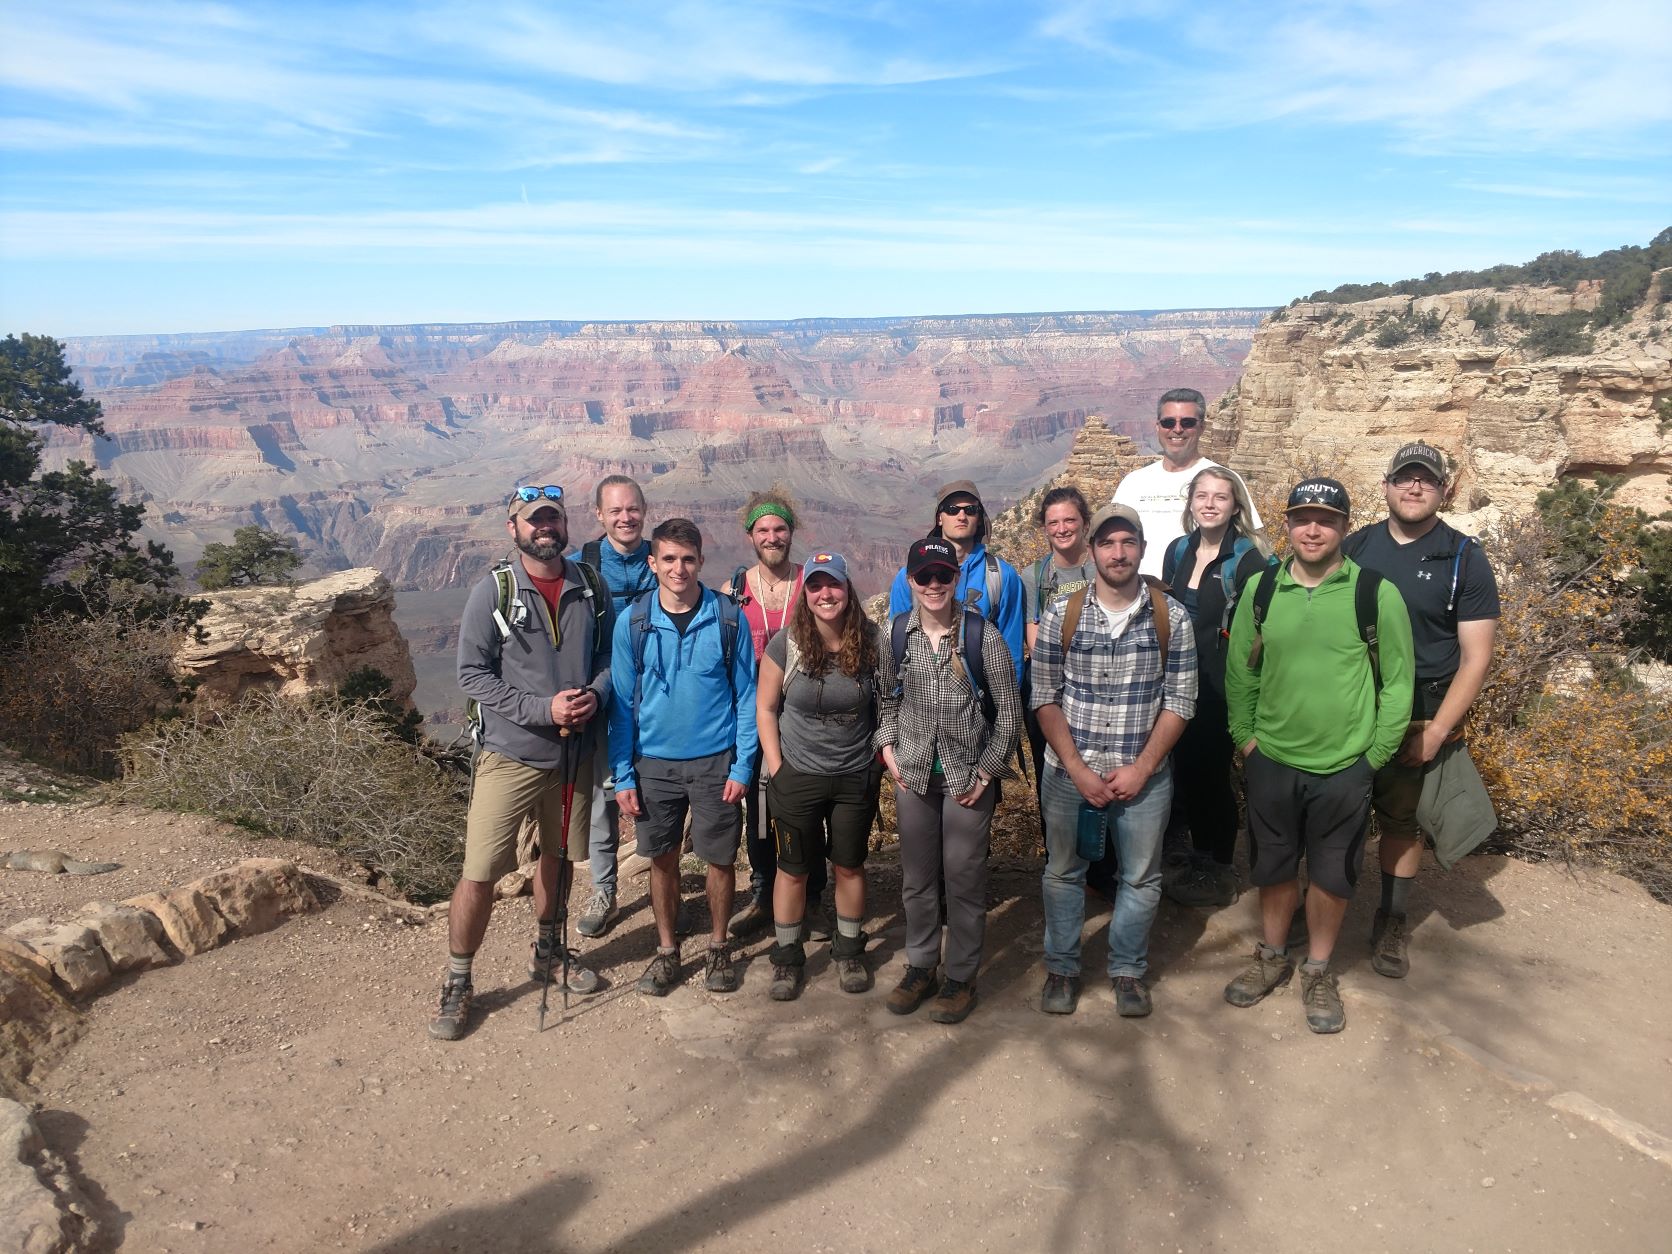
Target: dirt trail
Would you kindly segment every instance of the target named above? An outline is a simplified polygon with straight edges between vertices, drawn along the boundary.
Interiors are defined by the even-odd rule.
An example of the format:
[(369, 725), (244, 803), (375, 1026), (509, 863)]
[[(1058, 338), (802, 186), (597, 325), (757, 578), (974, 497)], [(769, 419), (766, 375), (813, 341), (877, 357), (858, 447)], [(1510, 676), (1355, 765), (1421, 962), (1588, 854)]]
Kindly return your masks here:
[[(1040, 917), (1036, 868), (996, 867), (980, 1008), (957, 1028), (886, 1014), (881, 999), (900, 969), (897, 864), (873, 861), (876, 992), (842, 996), (821, 951), (799, 1003), (771, 1004), (760, 943), (735, 996), (704, 993), (689, 944), (687, 985), (659, 1003), (631, 989), (653, 946), (641, 882), (612, 935), (583, 947), (609, 986), (534, 1033), (539, 989), (522, 974), (532, 925), (526, 902), (499, 909), (478, 964), (479, 1026), (454, 1045), (425, 1036), (445, 946), (441, 925), (411, 926), (397, 912), (353, 900), (176, 966), (128, 977), (88, 1005), (88, 1033), (39, 1093), (41, 1128), (89, 1182), (101, 1223), (125, 1249), (150, 1251), (799, 1249), (872, 1250), (1665, 1250), (1672, 1168), (1551, 1100), (1572, 1091), (1664, 1135), (1672, 1135), (1672, 912), (1624, 881), (1477, 857), (1449, 877), (1424, 869), (1410, 979), (1390, 982), (1372, 972), (1362, 948), (1371, 903), (1355, 903), (1340, 967), (1350, 1023), (1341, 1037), (1312, 1037), (1291, 989), (1243, 1012), (1219, 999), (1250, 945), (1253, 896), (1216, 915), (1164, 906), (1153, 944), (1155, 1015), (1121, 1021), (1100, 977), (1069, 1020), (1039, 1014)], [(124, 861), (123, 872), (84, 880), (0, 873), (0, 922), (175, 883), (249, 853), (296, 852), (202, 821), (114, 808), (70, 809), (0, 805), (0, 848), (59, 846), (81, 857)], [(1101, 972), (1106, 911), (1088, 920), (1087, 970)]]

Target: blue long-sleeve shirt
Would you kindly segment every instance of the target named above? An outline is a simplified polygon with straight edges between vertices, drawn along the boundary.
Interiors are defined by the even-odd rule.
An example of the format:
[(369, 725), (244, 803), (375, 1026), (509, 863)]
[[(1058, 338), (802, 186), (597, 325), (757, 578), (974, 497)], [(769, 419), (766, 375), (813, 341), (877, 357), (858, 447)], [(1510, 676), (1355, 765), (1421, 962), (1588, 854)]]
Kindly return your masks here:
[[(606, 537), (597, 541), (599, 552), (597, 569), (605, 585), (611, 592), (615, 610), (618, 614), (625, 613), (629, 603), (643, 593), (657, 586), (655, 576), (649, 565), (650, 543), (645, 539), (627, 555), (618, 552)], [(572, 561), (584, 561), (585, 545), (568, 554)]]
[(724, 667), (718, 594), (704, 586), (697, 612), (683, 636), (653, 594), (650, 598), (643, 643), (635, 641), (632, 609), (620, 613), (616, 619), (610, 677), (613, 693), (609, 726), (610, 757), (618, 791), (636, 788), (636, 760), (641, 757), (686, 761), (730, 750), (735, 754), (728, 778), (746, 787), (754, 775), (759, 746), (755, 709), (756, 673), (753, 649), (742, 625), (734, 647), (729, 681)]
[[(974, 605), (1000, 632), (1011, 654), (1016, 673), (1021, 674), (1024, 647), (1025, 587), (1016, 569), (1002, 558), (996, 558), (1000, 578), (999, 603), (996, 614), (989, 605), (985, 545), (977, 545), (962, 562), (955, 594), (960, 604), (964, 604), (967, 594), (976, 593)], [(912, 609), (913, 605), (906, 569), (902, 568), (896, 574), (890, 589), (889, 614), (891, 618)]]

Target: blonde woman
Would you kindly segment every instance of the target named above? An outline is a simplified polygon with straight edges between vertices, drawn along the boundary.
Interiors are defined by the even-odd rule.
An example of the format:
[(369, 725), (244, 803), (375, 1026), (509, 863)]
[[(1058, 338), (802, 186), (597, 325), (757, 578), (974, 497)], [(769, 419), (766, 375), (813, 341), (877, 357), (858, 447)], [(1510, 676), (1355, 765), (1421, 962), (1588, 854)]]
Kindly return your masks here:
[(1173, 751), (1175, 785), (1189, 824), (1193, 846), (1192, 865), (1185, 875), (1168, 886), (1167, 895), (1180, 905), (1225, 906), (1236, 900), (1237, 884), (1233, 863), (1239, 812), (1229, 776), (1233, 752), (1224, 690), (1225, 650), (1232, 613), (1244, 585), (1271, 562), (1271, 548), (1250, 522), (1255, 515), (1246, 484), (1234, 471), (1211, 465), (1195, 474), (1186, 493), (1185, 533), (1170, 544), (1163, 560), (1162, 579), (1189, 613), (1195, 630), (1199, 676), (1198, 709)]

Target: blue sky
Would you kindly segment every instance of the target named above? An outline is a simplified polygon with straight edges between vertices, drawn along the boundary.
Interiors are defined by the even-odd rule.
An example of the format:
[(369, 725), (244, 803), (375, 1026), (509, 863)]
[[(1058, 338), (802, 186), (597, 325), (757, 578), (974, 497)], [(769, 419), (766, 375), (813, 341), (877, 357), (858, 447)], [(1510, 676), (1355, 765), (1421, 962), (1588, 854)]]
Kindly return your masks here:
[(1663, 0), (1193, 3), (850, 3), (681, 0), (495, 4), (57, 3), (10, 6), (0, 49), (0, 329), (71, 335), (383, 322), (585, 318), (761, 318), (1278, 304), (1322, 286), (1525, 259), (1547, 249), (1643, 243), (1672, 221), (1672, 7)]

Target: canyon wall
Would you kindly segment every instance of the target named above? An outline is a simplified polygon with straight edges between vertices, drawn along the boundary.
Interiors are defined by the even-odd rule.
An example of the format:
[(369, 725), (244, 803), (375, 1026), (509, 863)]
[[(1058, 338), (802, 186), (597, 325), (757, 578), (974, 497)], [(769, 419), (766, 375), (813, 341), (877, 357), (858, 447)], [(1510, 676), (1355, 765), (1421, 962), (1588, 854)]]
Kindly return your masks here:
[(1524, 509), (1558, 476), (1622, 475), (1620, 499), (1655, 514), (1668, 508), (1672, 469), (1672, 428), (1656, 410), (1672, 389), (1672, 307), (1658, 298), (1664, 271), (1628, 322), (1595, 332), (1590, 352), (1540, 356), (1520, 319), (1595, 309), (1598, 286), (1462, 291), (1427, 297), (1392, 296), (1353, 304), (1300, 302), (1273, 314), (1258, 329), (1239, 383), (1219, 401), (1211, 428), (1213, 454), (1267, 487), (1313, 469), (1342, 468), (1361, 482), (1379, 480), (1393, 451), (1406, 440), (1425, 439), (1446, 450), (1458, 465), (1459, 512)]

